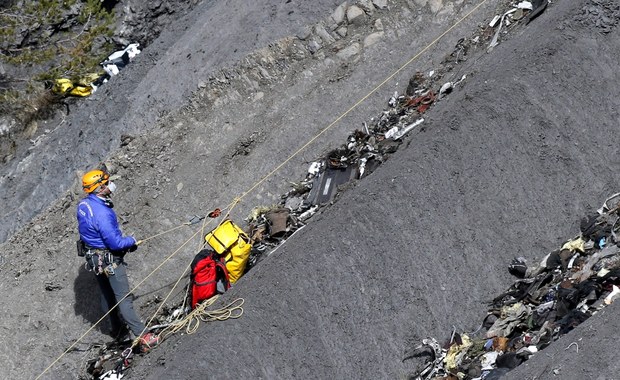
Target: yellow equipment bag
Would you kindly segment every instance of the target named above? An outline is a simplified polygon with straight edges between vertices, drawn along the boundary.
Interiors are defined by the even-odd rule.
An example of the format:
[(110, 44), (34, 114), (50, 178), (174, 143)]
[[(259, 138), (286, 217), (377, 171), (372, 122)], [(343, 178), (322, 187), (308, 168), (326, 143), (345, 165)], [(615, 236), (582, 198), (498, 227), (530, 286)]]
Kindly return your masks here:
[(230, 220), (226, 220), (216, 228), (205, 236), (205, 241), (219, 254), (224, 256), (226, 268), (228, 270), (230, 283), (235, 283), (244, 273), (248, 261), (252, 246), (248, 235), (238, 226)]
[(54, 86), (52, 87), (52, 91), (57, 94), (65, 96), (73, 96), (86, 97), (91, 95), (93, 88), (89, 85), (85, 85), (74, 83), (69, 79), (66, 78), (56, 79)]

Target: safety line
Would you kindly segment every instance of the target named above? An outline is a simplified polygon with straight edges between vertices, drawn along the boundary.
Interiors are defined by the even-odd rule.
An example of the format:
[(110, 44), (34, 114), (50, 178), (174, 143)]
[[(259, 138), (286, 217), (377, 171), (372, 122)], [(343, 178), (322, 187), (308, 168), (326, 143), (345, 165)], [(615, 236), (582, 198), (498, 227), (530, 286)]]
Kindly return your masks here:
[[(483, 0), (465, 15), (405, 63), (359, 100), (311, 139), (298, 149), (284, 161), (272, 170), (241, 195), (233, 200), (227, 216), (240, 202), (244, 198), (261, 184), (278, 171), (287, 163), (304, 150), (323, 134), (330, 129), (381, 88), (409, 65), (470, 16), (489, 0)], [(156, 272), (175, 255), (205, 227), (197, 231), (142, 280), (124, 297), (105, 314), (67, 349), (35, 378), (35, 380), (39, 379), (51, 368), (70, 351), (87, 335), (113, 311), (123, 300), (133, 292)], [(145, 241), (172, 231), (177, 229), (186, 224), (184, 224), (142, 240)]]
[(165, 234), (169, 233), (185, 226), (189, 225), (188, 223), (184, 223), (182, 224), (177, 226), (161, 232), (156, 234), (140, 240), (140, 244), (141, 244), (147, 241)]
[(242, 199), (276, 172), (282, 168), (283, 166), (300, 153), (324, 133), (331, 128), (351, 112), (393, 78), (415, 60), (438, 42), (442, 38), (472, 14), (485, 3), (487, 2), (487, 0), (483, 0), (454, 24), (399, 68), (368, 93), (321, 131), (296, 151), (288, 158), (266, 175), (248, 190), (241, 195), (238, 199)]

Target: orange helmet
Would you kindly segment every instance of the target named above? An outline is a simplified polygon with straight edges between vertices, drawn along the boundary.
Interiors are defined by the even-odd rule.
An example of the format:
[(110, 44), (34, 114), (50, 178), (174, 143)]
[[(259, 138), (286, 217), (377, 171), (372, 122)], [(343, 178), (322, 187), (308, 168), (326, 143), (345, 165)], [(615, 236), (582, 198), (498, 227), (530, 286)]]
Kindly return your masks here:
[(101, 170), (93, 170), (86, 173), (82, 178), (82, 187), (86, 193), (91, 193), (95, 190), (102, 184), (107, 184), (109, 179), (109, 174)]

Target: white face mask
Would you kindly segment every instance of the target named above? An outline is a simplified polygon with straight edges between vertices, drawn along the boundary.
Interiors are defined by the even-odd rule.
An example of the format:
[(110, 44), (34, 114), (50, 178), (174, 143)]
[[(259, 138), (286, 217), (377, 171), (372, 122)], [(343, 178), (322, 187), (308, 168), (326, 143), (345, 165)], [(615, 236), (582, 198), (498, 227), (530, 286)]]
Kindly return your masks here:
[(114, 182), (110, 181), (107, 186), (111, 193), (114, 193), (115, 192), (117, 188)]

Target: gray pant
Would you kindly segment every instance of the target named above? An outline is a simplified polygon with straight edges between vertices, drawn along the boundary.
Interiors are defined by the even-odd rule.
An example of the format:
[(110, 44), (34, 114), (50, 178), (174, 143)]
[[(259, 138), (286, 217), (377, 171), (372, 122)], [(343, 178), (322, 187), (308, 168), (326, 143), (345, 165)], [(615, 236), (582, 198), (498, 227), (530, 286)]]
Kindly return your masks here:
[[(104, 313), (108, 312), (117, 302), (128, 294), (130, 289), (126, 269), (126, 263), (120, 263), (114, 270), (114, 275), (107, 277), (104, 273), (96, 276), (101, 292), (101, 305)], [(130, 294), (109, 315), (112, 327), (112, 333), (117, 334), (124, 328), (124, 322), (135, 336), (140, 336), (145, 328), (145, 326), (136, 313), (133, 306), (133, 299)]]

